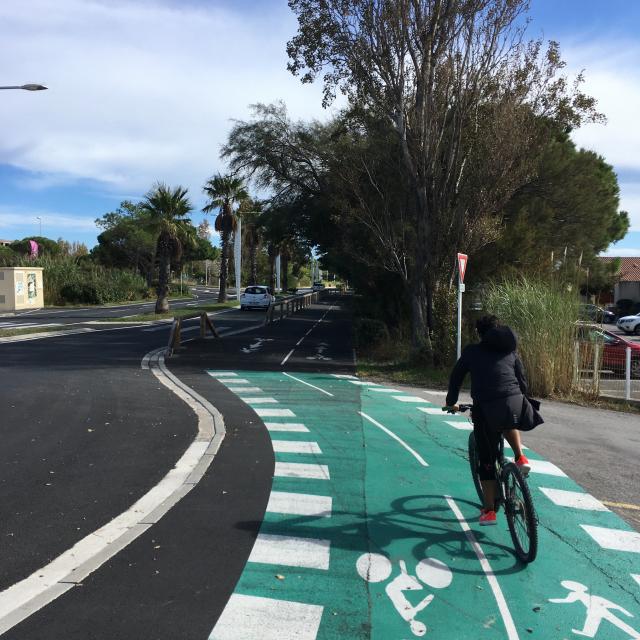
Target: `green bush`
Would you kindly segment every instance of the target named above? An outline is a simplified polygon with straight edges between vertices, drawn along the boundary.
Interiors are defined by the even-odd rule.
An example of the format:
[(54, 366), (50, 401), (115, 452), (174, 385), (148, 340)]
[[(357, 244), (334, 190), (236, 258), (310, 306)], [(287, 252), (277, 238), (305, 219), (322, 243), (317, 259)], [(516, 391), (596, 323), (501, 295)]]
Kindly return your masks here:
[(369, 318), (358, 318), (354, 323), (354, 344), (357, 348), (370, 349), (383, 342), (389, 340), (389, 332), (385, 323), (380, 320)]
[(569, 394), (573, 388), (573, 359), (576, 325), (579, 313), (579, 298), (566, 286), (522, 277), (489, 285), (485, 290), (484, 307), (487, 313), (492, 313), (515, 330), (519, 338), (518, 350), (525, 366), (531, 389), (534, 395), (546, 396), (553, 393)]
[(73, 304), (100, 304), (101, 301), (95, 286), (87, 283), (77, 282), (65, 285), (61, 288), (60, 293), (61, 299), (65, 302)]

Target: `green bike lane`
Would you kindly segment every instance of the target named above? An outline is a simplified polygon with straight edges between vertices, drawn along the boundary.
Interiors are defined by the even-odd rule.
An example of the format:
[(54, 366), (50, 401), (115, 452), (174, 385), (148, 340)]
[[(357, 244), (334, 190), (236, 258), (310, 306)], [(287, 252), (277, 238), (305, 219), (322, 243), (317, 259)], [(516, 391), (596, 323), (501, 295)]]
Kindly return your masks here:
[(341, 375), (243, 371), (212, 371), (208, 373), (251, 406), (270, 432), (276, 460), (271, 496), (254, 548), (230, 600), (210, 636), (211, 640), (370, 638), (380, 640), (416, 638), (559, 638), (586, 637), (611, 639), (640, 638), (640, 535), (580, 488), (559, 469), (528, 450), (533, 467), (529, 482), (539, 516), (539, 556), (527, 567), (516, 560), (503, 513), (497, 527), (478, 527), (478, 500), (471, 482), (466, 452), (469, 424), (464, 417), (446, 415), (425, 399)]

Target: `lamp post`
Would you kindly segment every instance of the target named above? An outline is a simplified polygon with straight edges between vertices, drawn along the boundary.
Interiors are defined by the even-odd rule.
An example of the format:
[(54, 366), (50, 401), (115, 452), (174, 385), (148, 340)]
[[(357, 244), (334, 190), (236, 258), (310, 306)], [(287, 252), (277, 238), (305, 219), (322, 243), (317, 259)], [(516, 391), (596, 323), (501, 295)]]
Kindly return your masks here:
[(39, 223), (39, 236), (42, 237), (42, 218), (40, 217), (36, 217)]
[(42, 85), (38, 84), (25, 84), (18, 86), (0, 86), (0, 90), (11, 90), (18, 89), (30, 91), (36, 91), (47, 90), (48, 88)]

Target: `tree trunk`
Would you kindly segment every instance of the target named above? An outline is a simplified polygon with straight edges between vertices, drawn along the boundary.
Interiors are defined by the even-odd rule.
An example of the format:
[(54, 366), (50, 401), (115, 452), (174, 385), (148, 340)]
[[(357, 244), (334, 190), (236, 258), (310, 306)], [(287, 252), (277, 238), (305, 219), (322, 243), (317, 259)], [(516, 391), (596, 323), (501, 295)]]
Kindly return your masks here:
[(252, 234), (250, 238), (249, 252), (250, 272), (250, 285), (257, 285), (257, 248), (255, 239)]
[(170, 260), (168, 251), (164, 247), (160, 254), (159, 267), (159, 272), (157, 292), (157, 299), (155, 307), (155, 313), (165, 313), (169, 311), (168, 293), (170, 276)]
[(227, 301), (227, 291), (226, 293), (227, 285), (228, 263), (228, 252), (230, 231), (223, 231), (221, 235), (221, 244), (220, 269), (219, 291), (218, 300), (219, 303), (223, 303)]
[(288, 273), (289, 257), (286, 251), (281, 253), (281, 283), (283, 292), (287, 292), (288, 288)]
[(273, 245), (269, 245), (268, 251), (270, 272), (269, 286), (271, 293), (275, 295), (276, 281), (275, 266), (275, 262), (277, 254), (277, 248)]
[(412, 319), (412, 350), (414, 357), (424, 361), (427, 364), (433, 364), (433, 359), (432, 344), (430, 334), (430, 317), (432, 320), (432, 310), (430, 307), (430, 302), (432, 305), (432, 297), (424, 278), (417, 278), (410, 288), (409, 292), (411, 297)]

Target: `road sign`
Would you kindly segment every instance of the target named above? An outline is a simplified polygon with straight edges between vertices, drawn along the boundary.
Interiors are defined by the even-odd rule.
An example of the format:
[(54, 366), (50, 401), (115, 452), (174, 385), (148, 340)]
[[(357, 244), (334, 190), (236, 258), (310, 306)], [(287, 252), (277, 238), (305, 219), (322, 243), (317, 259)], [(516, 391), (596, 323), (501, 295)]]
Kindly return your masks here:
[(459, 279), (460, 283), (464, 282), (464, 279), (466, 268), (468, 261), (468, 255), (461, 253), (457, 254), (458, 265)]

